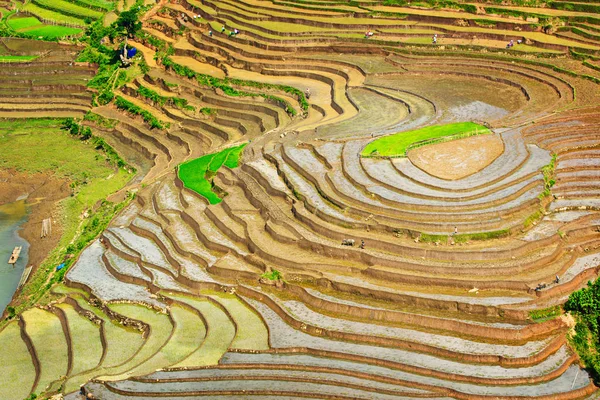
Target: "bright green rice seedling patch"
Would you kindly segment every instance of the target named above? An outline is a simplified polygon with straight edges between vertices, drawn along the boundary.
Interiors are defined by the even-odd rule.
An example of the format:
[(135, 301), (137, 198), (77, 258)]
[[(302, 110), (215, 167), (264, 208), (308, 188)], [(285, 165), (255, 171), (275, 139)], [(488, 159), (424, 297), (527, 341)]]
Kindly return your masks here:
[(204, 197), (212, 204), (218, 204), (222, 200), (212, 189), (212, 184), (209, 179), (224, 165), (230, 168), (236, 168), (239, 163), (239, 159), (241, 152), (246, 144), (242, 145), (225, 149), (217, 153), (209, 154), (194, 160), (189, 161), (180, 165), (178, 173), (179, 177), (183, 182), (186, 187), (198, 193)]
[(63, 14), (73, 16), (77, 18), (84, 18), (88, 17), (93, 19), (97, 19), (102, 17), (102, 13), (98, 11), (93, 10), (89, 8), (83, 7), (67, 1), (59, 0), (33, 0), (36, 4), (43, 8), (56, 11)]
[(37, 56), (22, 56), (4, 55), (0, 55), (0, 62), (26, 62), (31, 61), (37, 58)]
[(79, 26), (85, 26), (84, 18), (78, 18), (70, 15), (66, 15), (59, 12), (43, 8), (31, 2), (30, 2), (22, 7), (25, 11), (28, 11), (33, 14), (40, 18), (57, 22), (58, 23), (62, 23), (71, 24)]
[(363, 156), (387, 156), (392, 157), (405, 156), (408, 148), (416, 142), (449, 136), (457, 136), (457, 138), (464, 137), (464, 135), (471, 133), (483, 134), (490, 133), (490, 130), (484, 126), (471, 122), (463, 122), (444, 125), (438, 125), (430, 126), (416, 130), (398, 133), (377, 139), (369, 143), (364, 149), (361, 154)]
[(42, 25), (42, 22), (37, 19), (38, 18), (33, 17), (15, 18), (14, 17), (8, 19), (6, 23), (12, 30), (19, 31), (23, 29), (28, 28), (35, 26)]
[(27, 397), (35, 379), (35, 370), (30, 353), (21, 338), (20, 329), (17, 322), (10, 322), (0, 333), (0, 342), (7, 345), (0, 354), (0, 376), (5, 377), (3, 384), (0, 387), (0, 398), (4, 399), (11, 398), (23, 398)]
[(79, 34), (82, 30), (81, 29), (55, 25), (44, 25), (31, 29), (27, 29), (21, 32), (22, 33), (34, 38), (41, 37), (48, 39), (56, 39)]

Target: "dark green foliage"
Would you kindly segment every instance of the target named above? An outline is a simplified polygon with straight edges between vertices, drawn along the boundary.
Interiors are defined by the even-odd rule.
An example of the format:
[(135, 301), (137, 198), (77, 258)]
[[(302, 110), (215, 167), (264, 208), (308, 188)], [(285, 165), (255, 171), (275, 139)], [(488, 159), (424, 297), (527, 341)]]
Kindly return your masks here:
[(575, 11), (584, 12), (592, 14), (596, 14), (600, 13), (600, 5), (596, 4), (583, 4), (580, 2), (573, 2), (573, 3), (558, 1), (551, 1), (546, 4), (550, 7), (556, 9), (568, 11)]
[(151, 129), (156, 128), (160, 129), (164, 129), (165, 127), (164, 123), (160, 121), (153, 115), (149, 111), (145, 110), (120, 96), (116, 96), (115, 105), (120, 109), (124, 110), (130, 113), (135, 115), (139, 115), (143, 118), (146, 123), (148, 123)]
[(142, 24), (139, 20), (140, 9), (135, 5), (128, 10), (121, 12), (119, 16), (115, 22), (114, 21), (115, 28), (121, 30), (119, 31), (124, 32), (130, 37), (134, 37), (137, 32), (141, 30)]
[(406, 6), (408, 5), (408, 1), (406, 0), (384, 0), (384, 3), (382, 3), (386, 6)]
[(600, 371), (600, 357), (598, 353), (599, 341), (599, 333), (598, 329), (600, 314), (600, 278), (593, 282), (589, 281), (587, 287), (572, 293), (568, 299), (564, 306), (565, 311), (571, 312), (575, 317), (577, 322), (574, 330), (574, 334), (570, 339), (572, 344), (576, 349), (585, 365), (591, 373), (596, 383), (599, 383)]
[(84, 49), (79, 55), (77, 61), (94, 63), (98, 65), (98, 70), (95, 76), (89, 81), (87, 86), (91, 88), (97, 89), (99, 93), (96, 99), (100, 105), (108, 104), (114, 97), (111, 81), (115, 76), (119, 67), (119, 61), (118, 52), (105, 46), (101, 45), (99, 43), (95, 46), (91, 44)]
[[(423, 4), (432, 8), (446, 8), (461, 9), (467, 12), (475, 14), (477, 13), (477, 7), (471, 4), (465, 4), (460, 2), (449, 0), (425, 0)], [(384, 0), (384, 5), (389, 6), (407, 6), (411, 3), (407, 0)]]

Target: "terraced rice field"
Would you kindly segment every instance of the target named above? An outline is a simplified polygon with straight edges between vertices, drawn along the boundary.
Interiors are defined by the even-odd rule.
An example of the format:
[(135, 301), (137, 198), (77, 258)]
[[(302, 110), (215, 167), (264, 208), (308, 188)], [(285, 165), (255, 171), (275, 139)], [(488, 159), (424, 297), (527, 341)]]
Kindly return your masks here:
[[(566, 316), (531, 318), (565, 302), (569, 294), (597, 277), (600, 265), (600, 192), (599, 81), (582, 67), (599, 57), (600, 42), (581, 36), (544, 33), (532, 20), (502, 16), (488, 4), (485, 16), (457, 10), (385, 5), (379, 1), (343, 1), (185, 0), (157, 4), (143, 21), (143, 32), (133, 40), (149, 69), (114, 92), (165, 124), (151, 129), (150, 120), (117, 108), (114, 103), (92, 107), (86, 83), (95, 73), (94, 66), (75, 63), (57, 45), (51, 62), (46, 54), (0, 71), (0, 117), (28, 117), (35, 113), (81, 116), (90, 109), (98, 118), (85, 121), (140, 172), (130, 188), (137, 196), (82, 253), (60, 286), (54, 286), (51, 304), (28, 310), (0, 331), (0, 344), (9, 339), (16, 344), (0, 357), (0, 376), (18, 374), (20, 383), (0, 388), (0, 398), (21, 399), (32, 393), (62, 393), (75, 400), (80, 384), (100, 399), (172, 398), (487, 399), (589, 399), (597, 397), (597, 387), (566, 339), (573, 322)], [(579, 10), (565, 15), (565, 26), (584, 23)], [(476, 128), (487, 135), (446, 138)], [(155, 55), (161, 40), (173, 50)], [(509, 40), (526, 40), (510, 50), (503, 47)], [(555, 15), (556, 8), (534, 9), (542, 15)]]

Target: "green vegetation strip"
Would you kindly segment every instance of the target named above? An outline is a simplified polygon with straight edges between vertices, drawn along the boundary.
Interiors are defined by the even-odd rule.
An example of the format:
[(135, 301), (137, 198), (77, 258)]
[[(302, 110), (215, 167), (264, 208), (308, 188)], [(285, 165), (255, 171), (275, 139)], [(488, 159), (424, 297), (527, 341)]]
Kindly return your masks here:
[(221, 202), (221, 198), (213, 190), (212, 178), (220, 167), (224, 165), (229, 168), (236, 168), (239, 164), (240, 155), (246, 143), (238, 146), (228, 148), (216, 153), (208, 154), (180, 165), (178, 171), (178, 175), (186, 187), (198, 193), (204, 197), (212, 204), (217, 204)]
[[(487, 240), (499, 238), (508, 236), (510, 233), (510, 229), (505, 229), (501, 230), (485, 232), (452, 235), (452, 240), (456, 243), (465, 243), (471, 241), (483, 240)], [(437, 234), (433, 234), (421, 233), (420, 238), (420, 242), (432, 243), (439, 242), (443, 243), (448, 239), (449, 235)]]
[(0, 62), (26, 62), (31, 61), (37, 58), (37, 56), (24, 56), (4, 55), (0, 55)]
[(166, 69), (170, 69), (179, 75), (192, 79), (196, 79), (199, 85), (220, 89), (228, 96), (260, 97), (280, 103), (290, 115), (295, 116), (297, 111), (285, 100), (276, 96), (264, 93), (255, 93), (242, 91), (234, 88), (231, 85), (261, 89), (272, 89), (279, 90), (292, 95), (297, 98), (301, 107), (304, 112), (308, 112), (309, 104), (304, 94), (299, 90), (290, 86), (257, 82), (231, 78), (219, 78), (208, 75), (198, 73), (187, 67), (176, 63), (167, 56), (161, 60)]
[(148, 125), (152, 128), (164, 129), (167, 124), (159, 120), (153, 115), (149, 111), (145, 110), (126, 99), (120, 96), (116, 96), (115, 104), (118, 108), (128, 112), (134, 115), (140, 115)]
[(421, 146), (449, 140), (453, 140), (474, 135), (485, 134), (492, 132), (486, 127), (472, 122), (463, 122), (444, 125), (438, 125), (430, 126), (416, 130), (406, 132), (402, 132), (380, 138), (369, 143), (364, 149), (360, 155), (364, 157), (371, 157), (375, 156), (384, 157), (405, 157), (408, 151)]
[(187, 100), (182, 98), (177, 97), (173, 97), (163, 96), (158, 93), (157, 92), (142, 85), (139, 85), (137, 92), (139, 95), (156, 103), (162, 106), (167, 105), (165, 104), (171, 105), (183, 110), (195, 111), (195, 107), (189, 105)]

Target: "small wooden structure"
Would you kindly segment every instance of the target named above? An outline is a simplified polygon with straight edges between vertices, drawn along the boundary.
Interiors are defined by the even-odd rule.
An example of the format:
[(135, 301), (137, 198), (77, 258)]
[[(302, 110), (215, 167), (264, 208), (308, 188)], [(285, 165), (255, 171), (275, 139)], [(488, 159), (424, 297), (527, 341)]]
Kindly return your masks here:
[(42, 221), (41, 239), (42, 238), (51, 235), (52, 230), (51, 225), (52, 225), (51, 220), (50, 218), (47, 218)]
[(22, 275), (18, 285), (18, 288), (20, 288), (24, 285), (28, 278), (32, 270), (33, 266), (28, 266), (30, 267), (25, 268)]
[(8, 264), (10, 264), (14, 265), (17, 261), (20, 255), (22, 248), (22, 246), (18, 246), (14, 248), (12, 253), (9, 259)]

